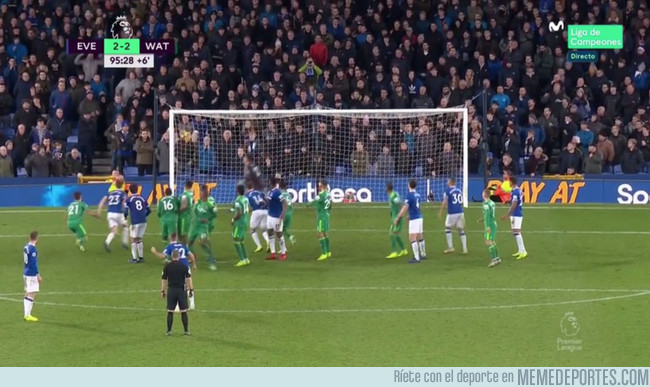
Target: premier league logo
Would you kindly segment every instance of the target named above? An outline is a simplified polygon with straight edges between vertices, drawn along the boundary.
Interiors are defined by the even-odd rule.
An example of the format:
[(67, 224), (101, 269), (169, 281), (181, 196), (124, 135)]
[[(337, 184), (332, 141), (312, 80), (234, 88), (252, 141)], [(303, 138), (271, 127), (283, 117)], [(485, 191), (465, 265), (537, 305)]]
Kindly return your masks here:
[(133, 34), (133, 29), (131, 25), (125, 16), (119, 16), (111, 26), (111, 30), (110, 31), (113, 39), (128, 39), (132, 38)]

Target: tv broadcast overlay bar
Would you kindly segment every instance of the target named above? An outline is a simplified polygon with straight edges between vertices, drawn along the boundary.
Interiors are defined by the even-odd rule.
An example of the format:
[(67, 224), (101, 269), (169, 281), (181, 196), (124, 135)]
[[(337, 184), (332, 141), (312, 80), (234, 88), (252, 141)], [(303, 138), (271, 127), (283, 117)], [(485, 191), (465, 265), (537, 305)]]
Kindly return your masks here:
[(153, 54), (157, 56), (168, 55), (174, 55), (176, 51), (176, 43), (174, 40), (152, 39), (145, 40), (139, 39), (106, 39), (102, 40), (78, 39), (68, 39), (66, 49), (68, 54), (120, 55)]
[(138, 55), (104, 55), (104, 68), (154, 68), (155, 55), (151, 54), (140, 54)]
[(611, 49), (623, 49), (623, 25), (568, 25), (568, 48), (580, 50)]
[(567, 61), (575, 63), (594, 63), (598, 61), (599, 56), (597, 51), (570, 51), (567, 56)]

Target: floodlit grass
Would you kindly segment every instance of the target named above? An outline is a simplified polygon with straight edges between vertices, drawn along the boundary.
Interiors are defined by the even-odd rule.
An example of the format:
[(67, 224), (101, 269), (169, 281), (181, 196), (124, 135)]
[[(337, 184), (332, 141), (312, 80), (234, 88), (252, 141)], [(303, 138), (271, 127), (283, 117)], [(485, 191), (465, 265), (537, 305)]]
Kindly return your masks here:
[[(197, 310), (189, 314), (192, 337), (183, 337), (180, 316), (175, 319), (175, 337), (165, 337), (165, 310), (159, 291), (162, 263), (149, 253), (143, 265), (129, 265), (130, 250), (122, 250), (116, 237), (111, 254), (103, 251), (107, 223), (88, 216), (84, 223), (90, 235), (86, 253), (79, 252), (65, 225), (63, 209), (0, 209), (0, 242), (4, 248), (0, 262), (4, 280), (0, 284), (0, 322), (4, 332), (0, 362), (5, 366), (280, 366), (650, 366), (647, 304), (650, 299), (647, 209), (610, 206), (558, 207), (526, 207), (523, 234), (530, 257), (519, 262), (509, 257), (516, 247), (507, 222), (503, 222), (497, 238), (504, 264), (490, 270), (477, 207), (467, 210), (470, 255), (443, 255), (445, 239), (437, 208), (429, 205), (424, 209), (428, 262), (410, 266), (405, 259), (388, 260), (388, 207), (377, 205), (340, 205), (333, 207), (331, 240), (333, 256), (329, 261), (315, 262), (320, 253), (315, 231), (315, 215), (312, 209), (296, 208), (293, 229), (299, 243), (291, 247), (287, 262), (266, 262), (263, 254), (252, 254), (252, 240), (246, 241), (253, 265), (235, 269), (236, 254), (230, 240), (229, 213), (221, 207), (216, 231), (212, 238), (220, 265), (217, 272), (209, 271), (200, 251), (201, 262), (195, 276)], [(42, 321), (31, 324), (22, 321), (22, 249), (32, 229), (40, 231), (39, 252), (43, 283), (32, 313)], [(153, 245), (162, 248), (157, 218), (152, 214), (145, 243), (146, 252)], [(574, 351), (558, 350), (558, 340), (573, 340)], [(580, 329), (561, 320), (571, 311)], [(499, 216), (507, 211), (505, 206), (499, 206)], [(460, 251), (458, 236), (454, 234), (456, 248)]]

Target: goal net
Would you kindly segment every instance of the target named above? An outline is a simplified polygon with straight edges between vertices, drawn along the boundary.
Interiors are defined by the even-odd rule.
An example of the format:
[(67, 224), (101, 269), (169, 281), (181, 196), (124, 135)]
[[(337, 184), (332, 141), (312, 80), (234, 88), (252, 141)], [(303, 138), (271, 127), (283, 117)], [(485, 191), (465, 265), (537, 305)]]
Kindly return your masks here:
[(456, 185), (463, 190), (465, 207), (468, 201), (468, 121), (466, 108), (447, 109), (379, 110), (332, 110), (326, 109), (242, 111), (171, 110), (169, 130), (170, 146), (169, 184), (177, 195), (187, 181), (195, 182), (195, 191), (200, 184), (208, 184), (217, 203), (229, 203), (233, 200), (236, 185), (244, 181), (251, 182), (257, 189), (266, 190), (270, 176), (281, 176), (287, 183), (294, 202), (304, 203), (313, 199), (317, 193), (317, 180), (324, 178), (329, 182), (333, 202), (387, 202), (386, 183), (391, 180), (398, 192), (406, 192), (409, 179), (418, 179), (418, 192), (431, 201), (441, 201), (448, 177), (456, 179)]

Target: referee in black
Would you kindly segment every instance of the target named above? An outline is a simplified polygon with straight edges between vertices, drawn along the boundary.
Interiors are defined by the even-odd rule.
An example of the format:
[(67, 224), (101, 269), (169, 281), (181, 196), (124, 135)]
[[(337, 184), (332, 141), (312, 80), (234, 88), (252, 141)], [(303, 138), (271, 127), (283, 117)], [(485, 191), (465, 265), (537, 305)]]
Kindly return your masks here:
[(166, 264), (163, 270), (161, 285), (161, 297), (167, 300), (167, 330), (166, 335), (171, 337), (174, 317), (174, 311), (177, 305), (179, 307), (185, 335), (190, 336), (187, 311), (188, 309), (187, 288), (192, 296), (193, 292), (193, 284), (189, 268), (179, 261), (179, 255), (178, 251), (173, 251), (172, 256), (172, 261)]

